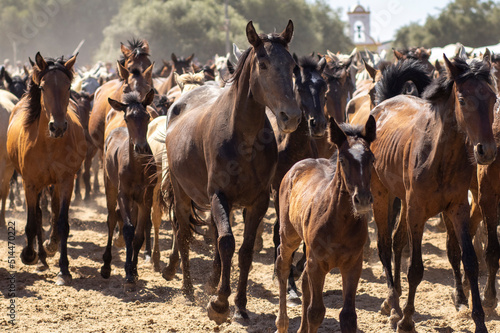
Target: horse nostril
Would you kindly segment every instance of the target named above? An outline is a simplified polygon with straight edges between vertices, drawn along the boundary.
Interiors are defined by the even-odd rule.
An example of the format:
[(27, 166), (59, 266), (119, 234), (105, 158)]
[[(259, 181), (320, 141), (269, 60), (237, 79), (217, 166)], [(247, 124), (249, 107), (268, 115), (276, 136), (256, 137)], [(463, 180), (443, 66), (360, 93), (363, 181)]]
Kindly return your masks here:
[(49, 131), (51, 132), (55, 132), (56, 130), (56, 128), (54, 122), (49, 122)]
[(358, 194), (354, 195), (354, 202), (355, 204), (359, 204), (360, 203), (358, 195), (356, 195)]
[(289, 118), (286, 114), (285, 112), (280, 112), (279, 117), (280, 115), (280, 117), (283, 122), (287, 122), (289, 119)]
[(313, 117), (312, 119), (310, 119), (309, 123), (311, 128), (315, 128), (316, 126), (316, 121)]
[(477, 144), (476, 149), (477, 149), (477, 153), (480, 155), (484, 155), (485, 151), (484, 153), (484, 148), (482, 144)]
[(68, 127), (68, 122), (66, 121), (65, 120), (64, 125), (63, 131), (66, 131)]
[(373, 196), (371, 195), (369, 195), (369, 204), (373, 204)]

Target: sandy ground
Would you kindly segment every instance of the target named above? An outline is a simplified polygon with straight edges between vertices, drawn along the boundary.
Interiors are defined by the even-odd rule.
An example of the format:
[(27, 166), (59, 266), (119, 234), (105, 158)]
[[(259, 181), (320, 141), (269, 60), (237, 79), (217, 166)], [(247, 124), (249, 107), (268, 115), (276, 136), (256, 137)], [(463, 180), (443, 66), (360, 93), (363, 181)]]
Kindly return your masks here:
[[(104, 195), (98, 195), (94, 204), (72, 203), (70, 211), (70, 234), (68, 251), (73, 282), (71, 286), (55, 286), (59, 254), (48, 260), (50, 270), (38, 273), (35, 266), (22, 265), (19, 255), (25, 243), (24, 232), (26, 216), (22, 206), (13, 212), (7, 211), (7, 221), (15, 222), (17, 235), (15, 240), (16, 326), (9, 325), (7, 313), (10, 300), (8, 296), (9, 281), (8, 244), (5, 229), (0, 231), (0, 331), (33, 332), (124, 332), (128, 331), (145, 332), (274, 332), (276, 328), (274, 324), (278, 310), (278, 286), (272, 281), (273, 265), (272, 223), (275, 217), (274, 208), (269, 209), (265, 219), (264, 249), (254, 257), (253, 269), (250, 273), (248, 289), (248, 307), (250, 319), (244, 322), (231, 319), (219, 326), (208, 319), (205, 309), (209, 296), (205, 291), (204, 285), (211, 269), (212, 247), (206, 244), (201, 236), (196, 236), (191, 249), (191, 265), (196, 301), (191, 304), (181, 293), (181, 269), (173, 281), (166, 281), (145, 262), (142, 255), (139, 261), (139, 279), (137, 291), (125, 292), (123, 287), (125, 250), (113, 248), (112, 273), (111, 278), (105, 281), (99, 274), (106, 240), (106, 212)], [(445, 234), (437, 231), (436, 220), (430, 220), (427, 225), (423, 240), (424, 278), (417, 291), (415, 320), (417, 332), (474, 332), (474, 325), (468, 309), (457, 313), (452, 303), (453, 277), (445, 252)], [(393, 332), (386, 316), (380, 313), (379, 308), (386, 294), (385, 278), (376, 251), (374, 230), (370, 228), (373, 255), (365, 262), (356, 298), (359, 332)], [(333, 270), (326, 280), (324, 291), (324, 299), (327, 310), (320, 332), (340, 332), (339, 315), (342, 304), (341, 278), (337, 270)], [(165, 264), (171, 245), (171, 230), (169, 222), (163, 221), (160, 238), (162, 269)], [(296, 332), (300, 324), (301, 306), (287, 308), (290, 319), (290, 331)], [(500, 332), (499, 308), (487, 317), (486, 324), (490, 332)], [(238, 276), (237, 255), (233, 257), (231, 311), (234, 311), (234, 296)], [(234, 229), (238, 249), (242, 239), (241, 214), (237, 214)], [(407, 289), (406, 275), (403, 273), (403, 294), (401, 306), (405, 300)], [(480, 282), (484, 285), (486, 277), (482, 276)]]

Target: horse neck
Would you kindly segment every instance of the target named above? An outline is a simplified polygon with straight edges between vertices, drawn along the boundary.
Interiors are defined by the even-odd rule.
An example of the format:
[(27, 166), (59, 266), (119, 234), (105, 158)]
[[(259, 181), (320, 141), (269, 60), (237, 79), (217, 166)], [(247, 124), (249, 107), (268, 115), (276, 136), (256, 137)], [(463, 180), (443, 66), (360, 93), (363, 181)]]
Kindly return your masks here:
[(227, 97), (231, 99), (233, 102), (229, 111), (231, 112), (229, 119), (230, 129), (235, 133), (241, 133), (248, 139), (254, 140), (259, 131), (264, 127), (266, 117), (265, 114), (265, 106), (257, 102), (253, 97), (250, 85), (252, 60), (250, 55), (245, 64), (245, 67), (238, 80), (230, 88)]
[(297, 128), (294, 132), (285, 134), (284, 139), (284, 146), (290, 149), (290, 148), (297, 154), (302, 155), (310, 151), (311, 139), (309, 131), (309, 127), (305, 115), (303, 114), (300, 122)]
[[(338, 212), (338, 207), (345, 209), (345, 207), (351, 207), (352, 203), (347, 187), (341, 174), (341, 166), (338, 157), (337, 157), (336, 161), (329, 160), (333, 163), (336, 163), (336, 169), (334, 177), (328, 185), (326, 192), (330, 195), (330, 200), (329, 209)], [(338, 151), (336, 154), (338, 155)]]

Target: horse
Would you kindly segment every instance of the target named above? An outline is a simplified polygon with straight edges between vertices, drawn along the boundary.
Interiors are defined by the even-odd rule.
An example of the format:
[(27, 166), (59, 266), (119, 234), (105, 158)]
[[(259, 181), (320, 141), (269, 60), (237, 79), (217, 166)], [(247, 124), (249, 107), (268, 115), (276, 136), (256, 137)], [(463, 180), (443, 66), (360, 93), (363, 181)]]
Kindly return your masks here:
[(302, 279), (303, 300), (301, 325), (298, 332), (316, 332), (321, 324), (325, 314), (322, 292), (326, 275), (335, 267), (340, 268), (343, 284), (343, 308), (340, 314), (340, 324), (342, 333), (356, 333), (355, 295), (362, 268), (364, 244), (368, 237), (368, 214), (371, 210), (372, 196), (370, 190), (370, 181), (374, 158), (369, 148), (376, 135), (375, 119), (371, 115), (364, 127), (343, 124), (339, 127), (334, 119), (330, 118), (329, 138), (339, 149), (330, 159), (305, 159), (295, 164), (284, 177), (279, 189), (280, 193), (280, 222), (279, 233), (281, 241), (276, 262), (279, 284), (279, 313), (276, 320), (278, 332), (288, 332), (286, 281), (292, 261), (292, 255), (303, 240), (307, 248), (306, 254), (307, 262)]
[[(389, 289), (388, 296), (382, 306), (382, 313), (391, 315), (391, 324), (397, 324), (398, 332), (414, 332), (413, 314), (415, 310), (414, 303), (417, 287), (423, 276), (421, 245), (425, 222), (442, 211), (449, 220), (451, 228), (459, 245), (466, 275), (470, 283), (472, 298), (472, 317), (476, 326), (476, 332), (487, 332), (479, 293), (477, 260), (469, 231), (470, 225), (468, 191), (474, 167), (471, 161), (471, 153), (478, 164), (490, 164), (494, 161), (497, 151), (492, 131), (493, 111), (496, 98), (496, 89), (492, 82), (489, 50), (482, 61), (457, 58), (451, 61), (444, 55), (447, 74), (433, 81), (425, 90), (422, 98), (402, 95), (387, 99), (381, 96), (380, 103), (370, 112), (377, 119), (377, 137), (371, 148), (376, 158), (371, 187), (374, 198), (373, 211), (378, 230), (378, 242), (379, 256), (383, 265)], [(403, 312), (399, 306), (401, 251), (408, 238), (410, 242), (410, 263), (408, 271), (409, 293)], [(391, 212), (390, 207), (395, 197), (401, 199), (401, 214), (392, 240), (390, 227)], [(401, 89), (401, 85), (392, 85), (388, 81), (386, 90), (389, 97), (398, 93), (388, 94), (394, 89)], [(393, 277), (391, 266), (392, 248), (393, 247), (395, 272)]]
[[(176, 238), (179, 243), (183, 274), (183, 292), (192, 299), (193, 288), (190, 276), (189, 261), (190, 226), (196, 218), (192, 216), (193, 207), (210, 208), (212, 221), (216, 226), (218, 236), (215, 247), (214, 272), (208, 283), (213, 289), (218, 283), (217, 296), (212, 297), (207, 307), (209, 318), (219, 324), (227, 319), (229, 312), (231, 258), (235, 249), (235, 243), (229, 220), (231, 209), (245, 208), (245, 222), (244, 240), (239, 252), (240, 276), (235, 300), (237, 316), (248, 320), (246, 290), (249, 271), (252, 260), (254, 243), (257, 229), (268, 208), (270, 187), (277, 161), (277, 147), (271, 126), (264, 112), (267, 105), (276, 116), (279, 128), (286, 133), (295, 131), (301, 118), (301, 112), (294, 97), (292, 75), (295, 62), (287, 49), (293, 34), (293, 24), (291, 20), (281, 34), (258, 35), (251, 21), (247, 24), (246, 34), (251, 46), (241, 57), (232, 79), (233, 83), (217, 97), (196, 108), (186, 110), (176, 117), (169, 118), (166, 140), (170, 184), (168, 200), (173, 199), (176, 223)], [(168, 271), (175, 272), (178, 261), (169, 263)], [(197, 92), (203, 86), (191, 92)]]
[(24, 75), (18, 74), (12, 76), (6, 71), (3, 66), (0, 71), (0, 78), (4, 79), (6, 84), (4, 85), (6, 90), (14, 94), (19, 100), (26, 91), (29, 77), (29, 73), (25, 67), (24, 70)]
[(184, 93), (194, 89), (202, 85), (204, 85), (205, 81), (205, 75), (203, 71), (196, 72), (198, 73), (193, 73), (189, 72), (181, 75), (174, 71), (174, 76), (176, 85), (168, 91), (166, 95), (168, 99), (174, 102)]
[[(294, 69), (295, 84), (294, 89), (295, 97), (302, 112), (302, 119), (298, 127), (294, 132), (284, 134), (280, 132), (276, 122), (276, 118), (271, 111), (267, 111), (266, 113), (272, 124), (278, 145), (278, 162), (271, 186), (271, 194), (276, 212), (276, 219), (274, 225), (273, 238), (275, 249), (275, 260), (277, 256), (277, 249), (280, 243), (279, 232), (279, 189), (282, 179), (294, 164), (303, 159), (317, 157), (318, 154), (316, 150), (314, 139), (323, 137), (327, 128), (327, 120), (324, 112), (325, 98), (325, 94), (327, 90), (327, 84), (322, 77), (326, 64), (326, 59), (322, 58), (318, 61), (311, 57), (302, 57), (299, 59), (295, 57), (297, 65)], [(291, 297), (298, 298), (293, 273), (291, 272), (289, 281)]]
[[(146, 107), (153, 102), (154, 92), (152, 88), (144, 98), (136, 90), (123, 95), (121, 103), (110, 98), (108, 100), (113, 109), (109, 116), (117, 119), (119, 125), (113, 128), (106, 137), (104, 151), (104, 158), (106, 202), (108, 213), (107, 223), (108, 229), (108, 239), (103, 259), (104, 263), (101, 269), (101, 276), (106, 279), (110, 277), (112, 256), (111, 249), (113, 234), (119, 213), (123, 222), (123, 234), (126, 245), (126, 260), (125, 265), (126, 279), (125, 286), (132, 289), (138, 278), (137, 268), (138, 254), (143, 244), (146, 230), (151, 224), (151, 209), (153, 189), (153, 180), (156, 174), (156, 166), (152, 161), (153, 157), (146, 136), (150, 116)], [(107, 123), (112, 124), (112, 119)]]
[[(80, 180), (82, 177), (85, 187), (85, 192), (84, 201), (89, 201), (91, 198), (91, 190), (90, 173), (93, 162), (93, 159), (97, 152), (97, 148), (94, 144), (92, 139), (88, 131), (88, 125), (91, 108), (91, 104), (95, 94), (90, 94), (84, 91), (78, 92), (71, 90), (71, 97), (76, 103), (76, 112), (78, 115), (83, 128), (84, 128), (87, 145), (87, 151), (83, 166), (83, 174), (81, 174), (81, 168), (78, 172), (75, 181), (74, 191), (75, 193), (75, 200), (80, 200), (82, 199), (80, 191)], [(97, 178), (97, 170), (95, 170), (94, 177)], [(93, 191), (96, 192), (95, 186)]]
[(192, 61), (194, 57), (194, 54), (186, 58), (181, 57), (177, 57), (173, 52), (171, 57), (173, 64), (172, 69), (169, 75), (159, 87), (157, 87), (158, 93), (162, 95), (166, 95), (170, 90), (177, 85), (174, 74), (176, 72), (182, 74), (185, 72), (192, 72)]
[(14, 172), (14, 167), (7, 153), (5, 141), (7, 141), (7, 130), (11, 113), (18, 100), (16, 96), (9, 92), (4, 90), (0, 90), (0, 142), (5, 143), (0, 146), (0, 198), (2, 201), (0, 215), (0, 228), (4, 228), (6, 226), (5, 221), (5, 214), (6, 200), (9, 193), (10, 184), (10, 180)]
[(328, 88), (326, 94), (326, 99), (325, 110), (329, 116), (334, 118), (338, 123), (342, 123), (346, 121), (346, 110), (347, 104), (352, 97), (355, 87), (351, 78), (351, 64), (353, 59), (352, 55), (345, 63), (328, 56), (326, 69), (323, 72), (323, 77), (327, 83)]
[[(82, 164), (87, 149), (84, 130), (77, 116), (70, 106), (70, 89), (73, 76), (72, 68), (76, 60), (76, 54), (67, 61), (61, 59), (44, 59), (38, 51), (35, 58), (36, 62), (27, 92), (12, 111), (7, 136), (7, 151), (16, 169), (23, 179), (28, 216), (25, 230), (27, 239), (27, 246), (23, 248), (21, 255), (22, 262), (27, 265), (35, 265), (40, 259), (42, 270), (49, 269), (46, 260), (47, 252), (55, 252), (54, 248), (60, 238), (60, 257), (59, 262), (60, 272), (56, 281), (57, 286), (71, 283), (71, 275), (68, 268), (67, 241), (69, 232), (68, 215), (75, 175)], [(45, 251), (43, 243), (42, 217), (39, 203), (39, 197), (42, 189), (52, 184), (54, 186), (51, 203), (52, 207), (52, 232)], [(33, 249), (36, 236), (38, 244), (38, 253)]]

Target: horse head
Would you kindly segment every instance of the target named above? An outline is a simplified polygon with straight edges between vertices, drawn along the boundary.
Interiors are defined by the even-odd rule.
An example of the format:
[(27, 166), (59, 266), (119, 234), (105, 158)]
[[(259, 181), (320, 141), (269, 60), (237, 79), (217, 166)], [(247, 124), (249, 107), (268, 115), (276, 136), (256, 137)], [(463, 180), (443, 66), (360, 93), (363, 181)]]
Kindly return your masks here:
[(129, 139), (134, 151), (139, 154), (143, 154), (152, 153), (147, 141), (147, 133), (150, 116), (147, 110), (147, 106), (153, 102), (154, 96), (154, 91), (152, 88), (143, 99), (137, 91), (126, 93), (122, 98), (123, 102), (119, 102), (108, 97), (108, 102), (114, 110), (123, 112), (129, 135)]
[(370, 190), (371, 174), (373, 166), (374, 157), (370, 149), (370, 144), (376, 139), (376, 120), (370, 115), (364, 127), (362, 126), (354, 126), (347, 124), (338, 125), (333, 118), (330, 118), (330, 141), (336, 145), (338, 149), (337, 173), (342, 179), (352, 199), (352, 203), (356, 214), (359, 215), (367, 214), (371, 209), (371, 205), (373, 202), (373, 197)]

